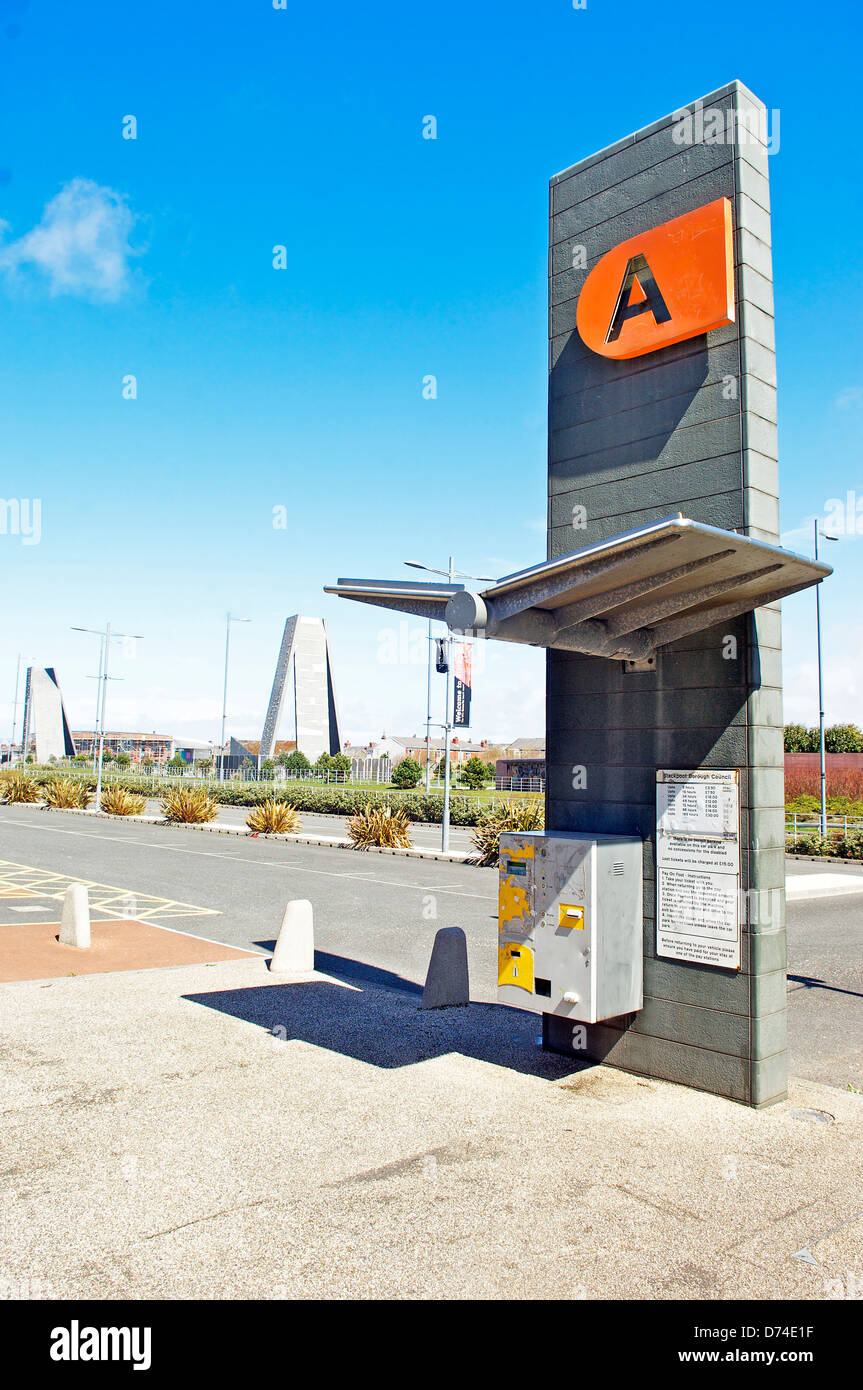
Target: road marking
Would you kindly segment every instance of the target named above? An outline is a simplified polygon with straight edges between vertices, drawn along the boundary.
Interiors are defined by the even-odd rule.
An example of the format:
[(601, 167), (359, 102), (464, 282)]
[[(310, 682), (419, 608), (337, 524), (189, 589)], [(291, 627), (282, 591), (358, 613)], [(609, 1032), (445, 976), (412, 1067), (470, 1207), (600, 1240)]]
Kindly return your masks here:
[[(265, 867), (292, 868), (300, 873), (335, 878), (353, 878), (363, 882), (371, 882), (391, 887), (412, 889), (424, 892), (435, 891), (443, 894), (496, 903), (497, 899), (484, 894), (477, 894), (445, 888), (431, 888), (427, 885), (407, 883), (373, 877), (368, 873), (343, 873), (306, 868), (298, 862), (264, 861), (232, 854), (228, 855), (212, 851), (193, 850), (180, 847), (127, 839), (90, 832), (69, 830), (32, 822), (3, 820), (0, 826), (13, 825), (17, 827), (34, 828), (53, 833), (118, 842), (128, 845), (135, 844), (165, 852), (179, 853), (199, 857), (213, 857)], [(203, 913), (213, 913), (215, 909), (195, 909)], [(85, 881), (70, 877), (69, 882)]]
[(90, 907), (111, 916), (118, 906), (125, 910), (118, 915), (128, 916), (127, 908), (131, 900), (135, 909), (133, 916), (138, 917), (138, 907), (150, 917), (175, 917), (221, 915), (218, 910), (194, 905), (156, 895), (134, 891), (130, 888), (121, 888), (67, 874), (15, 863), (11, 861), (0, 860), (0, 888), (23, 888), (49, 899), (62, 901), (70, 884), (80, 883), (87, 887)]
[(809, 900), (826, 897), (854, 894), (863, 892), (863, 874), (847, 874), (826, 872), (820, 873), (788, 875), (786, 881), (786, 895), (789, 901)]

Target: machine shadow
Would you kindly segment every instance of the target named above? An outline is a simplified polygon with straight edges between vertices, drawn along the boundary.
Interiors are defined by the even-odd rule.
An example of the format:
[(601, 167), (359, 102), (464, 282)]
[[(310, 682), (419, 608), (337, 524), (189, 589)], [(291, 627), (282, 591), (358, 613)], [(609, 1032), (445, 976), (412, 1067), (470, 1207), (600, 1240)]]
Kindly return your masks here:
[(274, 1042), (301, 1041), (383, 1069), (397, 1068), (455, 1053), (535, 1077), (554, 1080), (570, 1076), (591, 1063), (542, 1050), (538, 1043), (541, 1030), (541, 1018), (530, 1012), (490, 1003), (472, 1003), (463, 1007), (424, 1011), (419, 1008), (422, 990), (413, 983), (360, 962), (318, 953), (315, 964), (344, 984), (326, 980), (307, 980), (184, 995), (185, 1000), (248, 1022), (272, 1034)]

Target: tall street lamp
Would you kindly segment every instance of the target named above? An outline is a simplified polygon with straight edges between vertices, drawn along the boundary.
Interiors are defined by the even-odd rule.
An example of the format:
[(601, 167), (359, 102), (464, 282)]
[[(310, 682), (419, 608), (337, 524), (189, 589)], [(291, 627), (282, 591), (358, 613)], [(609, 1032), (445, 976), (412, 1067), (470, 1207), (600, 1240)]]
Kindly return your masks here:
[(108, 622), (104, 631), (72, 626), (72, 630), (86, 632), (99, 636), (101, 640), (100, 673), (98, 679), (101, 686), (101, 699), (97, 701), (98, 732), (99, 736), (98, 747), (96, 802), (98, 810), (101, 802), (105, 722), (105, 712), (107, 683), (110, 678), (109, 673), (110, 647), (112, 640), (142, 640), (142, 634), (125, 634), (113, 632)]
[(219, 782), (224, 782), (224, 751), (226, 723), (228, 672), (230, 636), (231, 622), (238, 622), (249, 623), (251, 619), (235, 617), (229, 611), (226, 616), (226, 631), (223, 697), (223, 705), (221, 727), (220, 767)]
[[(817, 652), (819, 709), (820, 749), (820, 785), (821, 813), (820, 834), (822, 839), (826, 839), (827, 829), (826, 784), (825, 726), (823, 688), (821, 622), (820, 609), (820, 584), (815, 585), (816, 608)], [(837, 541), (838, 537), (819, 531), (818, 518), (814, 519), (814, 557), (817, 563), (819, 535), (824, 540)]]
[[(19, 699), (19, 688), (22, 654), (19, 652), (17, 659), (15, 689), (15, 694), (13, 708), (13, 714), (12, 731), (9, 760), (10, 766), (15, 766), (15, 742), (17, 726), (17, 715)], [(24, 762), (26, 750), (22, 747), (22, 763)]]
[[(451, 715), (452, 671), (452, 635), (448, 630), (445, 638), (446, 648), (446, 678), (444, 734), (444, 802), (442, 818), (442, 851), (447, 851), (449, 847), (450, 809), (450, 757), (452, 724)], [(426, 735), (426, 795), (430, 790), (430, 749), (432, 666), (432, 623), (430, 618), (428, 634), (428, 679)], [(470, 575), (454, 569), (454, 556), (449, 556), (449, 567), (446, 571), (415, 562), (403, 562), (408, 567), (415, 568), (443, 576), (452, 584), (456, 578), (483, 582), (494, 582), (493, 577)]]

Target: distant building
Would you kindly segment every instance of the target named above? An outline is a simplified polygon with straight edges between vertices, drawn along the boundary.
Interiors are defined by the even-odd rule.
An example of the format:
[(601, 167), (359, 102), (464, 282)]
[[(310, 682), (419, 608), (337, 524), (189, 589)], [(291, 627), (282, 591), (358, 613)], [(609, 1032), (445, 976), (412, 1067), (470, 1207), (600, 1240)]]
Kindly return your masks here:
[(322, 753), (334, 754), (340, 750), (341, 739), (326, 620), (294, 614), (285, 625), (259, 750), (263, 758), (273, 757), (280, 719), (292, 671), (293, 679), (294, 726), (297, 747), (314, 763)]
[(53, 668), (27, 667), (26, 678), (22, 740), (25, 756), (32, 753), (37, 763), (46, 763), (51, 760), (74, 756), (76, 749), (73, 736), (70, 732), (57, 677)]
[(540, 789), (534, 784), (541, 782), (544, 789), (546, 773), (546, 758), (509, 758), (497, 759), (495, 767), (497, 784), (512, 785), (512, 789), (535, 790)]
[[(345, 744), (341, 751), (352, 760), (388, 758), (393, 766), (405, 758), (411, 758), (424, 768), (426, 760), (426, 741), (424, 735), (400, 736), (387, 736), (384, 732), (379, 740), (372, 740), (366, 745)], [(453, 766), (464, 764), (471, 756), (478, 756), (485, 761), (493, 761), (497, 750), (486, 741), (477, 742), (461, 741), (459, 735), (452, 735), (450, 751), (450, 761)], [(445, 741), (441, 738), (432, 738), (429, 743), (433, 767), (444, 757)]]
[[(475, 755), (485, 761), (492, 761), (493, 748), (487, 741), (473, 742), (469, 740), (461, 740), (459, 735), (452, 735), (450, 743), (450, 761), (452, 766), (462, 764)], [(392, 741), (402, 750), (398, 757), (410, 757), (424, 767), (426, 759), (426, 740), (424, 735), (413, 735), (409, 737), (395, 737)], [(445, 751), (445, 740), (441, 738), (432, 738), (429, 742), (431, 758), (433, 765), (441, 760)]]
[(182, 758), (184, 762), (192, 764), (196, 762), (211, 761), (216, 757), (218, 751), (211, 742), (199, 741), (175, 741), (173, 756)]
[[(275, 742), (271, 756), (275, 760), (283, 754), (289, 754), (296, 750), (296, 740), (279, 739)], [(243, 744), (251, 756), (257, 758), (261, 750), (261, 741), (257, 739), (244, 739)]]
[(513, 758), (529, 758), (544, 757), (546, 750), (546, 741), (544, 737), (529, 737), (500, 741), (498, 745), (499, 750), (504, 757)]
[[(153, 733), (106, 731), (104, 735), (104, 750), (114, 753), (127, 753), (135, 764), (142, 762), (145, 758), (150, 759), (155, 763), (164, 763), (174, 754), (174, 740), (172, 736)], [(86, 731), (73, 731), (72, 738), (78, 753), (91, 756), (98, 751), (99, 731), (88, 730)]]

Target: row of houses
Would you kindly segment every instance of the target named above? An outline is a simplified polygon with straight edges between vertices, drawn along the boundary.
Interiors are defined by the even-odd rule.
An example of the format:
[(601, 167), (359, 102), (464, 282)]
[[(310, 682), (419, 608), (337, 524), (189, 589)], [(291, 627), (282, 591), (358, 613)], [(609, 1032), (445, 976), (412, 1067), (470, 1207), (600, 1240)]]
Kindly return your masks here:
[[(212, 742), (180, 741), (167, 734), (120, 731), (105, 731), (104, 750), (115, 755), (126, 754), (134, 765), (149, 760), (155, 765), (164, 764), (177, 755), (189, 763), (219, 759), (220, 746)], [(544, 757), (545, 740), (541, 738), (525, 738), (504, 742), (462, 740), (457, 734), (451, 738), (451, 765), (460, 766), (474, 755), (486, 762)], [(355, 763), (386, 758), (393, 767), (405, 758), (412, 758), (424, 768), (428, 751), (424, 735), (390, 736), (384, 733), (380, 737), (365, 744), (344, 743), (342, 751)], [(72, 737), (78, 754), (92, 757), (98, 746), (98, 730), (72, 730)], [(239, 742), (233, 738), (225, 748), (226, 757), (258, 757), (260, 748), (260, 740), (247, 739)], [(445, 745), (443, 738), (431, 738), (428, 747), (432, 764), (437, 765), (444, 755)], [(296, 747), (294, 740), (281, 740), (276, 744), (275, 755), (292, 752)]]
[[(545, 740), (541, 738), (526, 738), (505, 743), (496, 743), (489, 740), (473, 741), (460, 739), (457, 734), (451, 737), (450, 765), (459, 766), (475, 755), (484, 761), (495, 762), (502, 758), (535, 757), (544, 756)], [(394, 765), (405, 758), (411, 758), (424, 768), (427, 757), (427, 743), (424, 735), (392, 736), (382, 733), (381, 738), (364, 745), (345, 743), (343, 751), (353, 762), (369, 759), (386, 758)], [(433, 765), (440, 762), (445, 752), (445, 741), (441, 738), (430, 738), (428, 745), (428, 755)]]

